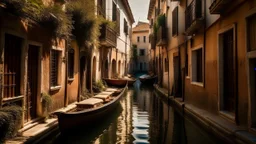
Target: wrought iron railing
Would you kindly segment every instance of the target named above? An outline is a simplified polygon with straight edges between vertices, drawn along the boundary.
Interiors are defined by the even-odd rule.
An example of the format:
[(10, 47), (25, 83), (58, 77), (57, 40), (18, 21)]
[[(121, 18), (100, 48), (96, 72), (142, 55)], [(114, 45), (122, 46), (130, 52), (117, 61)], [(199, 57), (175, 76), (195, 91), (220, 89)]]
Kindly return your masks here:
[(116, 36), (116, 31), (108, 26), (109, 25), (103, 24), (101, 27), (101, 31), (100, 40), (104, 43), (106, 44), (104, 45), (110, 46), (114, 46), (112, 47), (116, 46), (117, 41)]
[(187, 29), (191, 26), (193, 22), (200, 18), (202, 18), (202, 0), (193, 0), (190, 4), (186, 9), (185, 14), (185, 20), (186, 20), (185, 24), (185, 28)]

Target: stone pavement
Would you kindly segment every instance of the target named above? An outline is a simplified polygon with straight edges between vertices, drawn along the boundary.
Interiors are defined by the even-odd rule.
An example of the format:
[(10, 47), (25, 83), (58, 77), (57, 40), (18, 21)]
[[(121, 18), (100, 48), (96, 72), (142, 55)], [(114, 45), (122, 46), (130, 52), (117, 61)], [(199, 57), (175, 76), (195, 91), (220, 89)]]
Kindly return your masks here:
[[(18, 136), (12, 139), (6, 141), (6, 144), (15, 144), (32, 143), (37, 143), (44, 138), (53, 131), (57, 129), (58, 127), (58, 122), (57, 118), (50, 118), (45, 121), (43, 122), (44, 121), (33, 122), (27, 125), (23, 128), (17, 133), (19, 133)], [(74, 103), (72, 104), (67, 106), (67, 107), (57, 110), (56, 112), (59, 111), (66, 112), (76, 108), (76, 103)]]

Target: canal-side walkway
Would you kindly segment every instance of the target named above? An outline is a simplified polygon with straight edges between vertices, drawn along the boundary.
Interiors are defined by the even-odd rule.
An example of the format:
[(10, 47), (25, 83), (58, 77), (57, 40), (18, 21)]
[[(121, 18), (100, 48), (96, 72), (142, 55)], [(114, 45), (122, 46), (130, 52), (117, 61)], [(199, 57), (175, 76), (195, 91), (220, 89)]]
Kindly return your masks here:
[(183, 112), (184, 116), (189, 117), (187, 118), (192, 119), (200, 125), (205, 129), (215, 135), (230, 143), (244, 143), (255, 144), (256, 142), (256, 135), (252, 134), (253, 133), (248, 132), (246, 128), (240, 127), (217, 115), (215, 115), (204, 110), (196, 107), (191, 104), (187, 104), (180, 99), (169, 96), (168, 98), (168, 90), (165, 89), (158, 86), (159, 85), (154, 85), (155, 90), (160, 94), (162, 99), (167, 102), (169, 102), (176, 106), (179, 110)]
[[(18, 136), (12, 139), (6, 141), (6, 144), (14, 144), (33, 143), (38, 143), (50, 133), (58, 128), (58, 121), (56, 117), (51, 117), (53, 118), (48, 118), (46, 121), (42, 122), (43, 121), (32, 122), (24, 127), (18, 131)], [(75, 108), (76, 106), (76, 102), (72, 104), (71, 104), (66, 107), (60, 109), (54, 112), (60, 111), (65, 112), (67, 112)]]

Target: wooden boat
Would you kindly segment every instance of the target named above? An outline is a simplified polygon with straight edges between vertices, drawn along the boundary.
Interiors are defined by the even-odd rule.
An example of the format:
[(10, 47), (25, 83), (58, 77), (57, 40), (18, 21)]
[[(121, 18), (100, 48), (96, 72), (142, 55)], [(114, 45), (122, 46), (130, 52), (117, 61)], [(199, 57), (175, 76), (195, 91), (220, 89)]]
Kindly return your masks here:
[[(118, 105), (121, 98), (124, 94), (127, 89), (128, 85), (126, 83), (125, 87), (120, 90), (119, 90), (112, 92), (110, 100), (108, 99), (105, 101), (100, 98), (96, 102), (96, 98), (90, 98), (90, 100), (88, 100), (88, 99), (77, 104), (77, 108), (81, 109), (82, 108), (86, 108), (80, 111), (68, 112), (65, 113), (63, 112), (58, 112), (54, 113), (58, 116), (58, 122), (60, 131), (63, 133), (67, 132), (71, 130), (83, 127), (84, 128), (88, 128), (88, 129), (97, 125), (109, 115), (116, 107)], [(93, 107), (88, 107), (88, 105), (84, 105), (84, 101), (89, 102), (93, 103)], [(103, 103), (98, 103), (103, 100)], [(109, 95), (107, 94), (105, 94), (105, 95)], [(103, 97), (104, 93), (102, 96)]]
[(127, 81), (127, 79), (114, 79), (113, 79), (106, 78), (102, 80), (105, 80), (107, 84), (111, 86), (122, 87), (126, 85)]
[(155, 75), (152, 76), (148, 75), (143, 75), (139, 77), (139, 81), (140, 80), (142, 84), (148, 85), (152, 85), (156, 82), (157, 76)]
[(130, 77), (132, 78), (127, 77), (123, 78), (128, 81), (128, 85), (131, 86), (132, 86), (137, 79)]

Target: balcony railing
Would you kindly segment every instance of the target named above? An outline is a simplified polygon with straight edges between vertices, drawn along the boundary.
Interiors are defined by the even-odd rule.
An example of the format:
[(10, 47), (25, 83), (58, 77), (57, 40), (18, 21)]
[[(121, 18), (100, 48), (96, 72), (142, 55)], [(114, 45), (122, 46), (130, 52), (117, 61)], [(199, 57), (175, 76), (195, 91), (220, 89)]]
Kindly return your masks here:
[(100, 37), (101, 45), (109, 47), (116, 47), (117, 44), (116, 31), (108, 26), (109, 25), (103, 24), (101, 27), (101, 33)]
[(157, 32), (157, 45), (160, 46), (167, 45), (167, 28), (164, 26), (160, 26)]
[(105, 19), (106, 17), (106, 12), (105, 8), (104, 8), (100, 5), (98, 5), (97, 8), (97, 14), (103, 16)]
[(210, 13), (213, 14), (220, 14), (224, 11), (225, 11), (227, 4), (233, 0), (214, 0), (211, 5), (209, 9), (210, 9)]
[(202, 6), (202, 0), (193, 0), (190, 4), (186, 9), (185, 14), (185, 18), (186, 22), (185, 23), (186, 33), (190, 35), (191, 34), (195, 32), (195, 31), (203, 25), (200, 24), (204, 24), (202, 22), (204, 18), (203, 19)]

